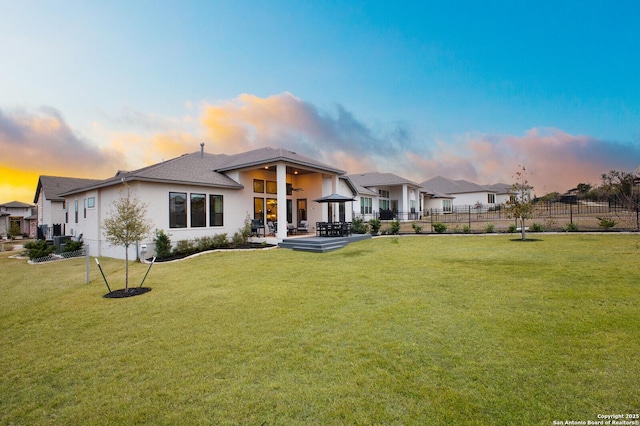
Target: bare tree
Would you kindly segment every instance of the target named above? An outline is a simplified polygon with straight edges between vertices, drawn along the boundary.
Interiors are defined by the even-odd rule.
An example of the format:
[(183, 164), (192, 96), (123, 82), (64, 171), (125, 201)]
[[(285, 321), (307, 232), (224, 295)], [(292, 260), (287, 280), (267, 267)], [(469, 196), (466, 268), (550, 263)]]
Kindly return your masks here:
[[(607, 196), (609, 200), (614, 202), (616, 206), (627, 212), (635, 212), (636, 228), (640, 229), (640, 167), (633, 172), (620, 171), (616, 170), (612, 170), (605, 174), (602, 174), (602, 190)], [(623, 219), (630, 216), (624, 215)], [(619, 212), (617, 208), (614, 211)]]
[(524, 166), (518, 165), (519, 169), (514, 176), (515, 182), (512, 186), (513, 195), (511, 196), (510, 200), (506, 202), (506, 213), (507, 217), (516, 219), (520, 226), (522, 238), (523, 242), (526, 238), (526, 233), (525, 220), (530, 218), (532, 216), (534, 208), (531, 194), (532, 188), (529, 184), (526, 169)]
[(138, 242), (151, 233), (152, 228), (151, 223), (146, 217), (147, 211), (147, 206), (135, 197), (131, 196), (128, 185), (124, 182), (124, 187), (121, 191), (120, 198), (116, 199), (112, 204), (112, 209), (103, 223), (103, 227), (107, 241), (114, 246), (125, 246), (125, 292), (129, 290), (128, 283), (128, 249), (131, 244)]

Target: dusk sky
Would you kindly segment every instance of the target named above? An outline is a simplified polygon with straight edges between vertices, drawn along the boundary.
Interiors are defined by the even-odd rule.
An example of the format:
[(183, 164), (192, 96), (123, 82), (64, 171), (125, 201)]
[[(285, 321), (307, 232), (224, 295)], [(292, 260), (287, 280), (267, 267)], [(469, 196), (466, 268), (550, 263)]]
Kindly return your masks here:
[(202, 141), (207, 152), (230, 154), (266, 146), (287, 148), (351, 172), (387, 171), (418, 182), (440, 175), (480, 183), (512, 183), (519, 164), (526, 167), (536, 195), (565, 191), (581, 183), (600, 184), (599, 176), (611, 169), (634, 171), (640, 164), (640, 11), (639, 1), (422, 1), (418, 2), (294, 1), (63, 1), (0, 0), (0, 203), (16, 200), (32, 203), (39, 175), (102, 178), (198, 150)]

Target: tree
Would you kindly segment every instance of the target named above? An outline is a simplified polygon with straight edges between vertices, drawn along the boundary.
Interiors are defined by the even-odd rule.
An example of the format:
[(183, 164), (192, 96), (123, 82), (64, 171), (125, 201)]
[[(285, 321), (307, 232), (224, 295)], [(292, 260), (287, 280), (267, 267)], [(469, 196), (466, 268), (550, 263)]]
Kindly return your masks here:
[(131, 244), (138, 242), (146, 236), (150, 234), (152, 228), (150, 222), (146, 217), (147, 211), (147, 206), (135, 197), (131, 197), (128, 185), (125, 182), (126, 194), (123, 187), (119, 198), (112, 203), (112, 209), (103, 223), (103, 227), (107, 241), (114, 246), (125, 246), (125, 292), (128, 292), (128, 249)]
[(610, 202), (614, 202), (618, 206), (627, 211), (636, 212), (636, 227), (640, 229), (640, 220), (638, 215), (640, 208), (640, 167), (633, 172), (620, 171), (616, 170), (612, 170), (605, 174), (602, 174), (602, 190), (607, 196)]
[(525, 220), (530, 218), (532, 216), (534, 208), (531, 192), (533, 188), (529, 184), (526, 169), (524, 166), (518, 166), (519, 168), (514, 177), (515, 182), (512, 186), (513, 195), (511, 196), (510, 200), (506, 202), (506, 207), (505, 209), (507, 217), (514, 218), (519, 222), (521, 230), (522, 240), (526, 240), (526, 235)]

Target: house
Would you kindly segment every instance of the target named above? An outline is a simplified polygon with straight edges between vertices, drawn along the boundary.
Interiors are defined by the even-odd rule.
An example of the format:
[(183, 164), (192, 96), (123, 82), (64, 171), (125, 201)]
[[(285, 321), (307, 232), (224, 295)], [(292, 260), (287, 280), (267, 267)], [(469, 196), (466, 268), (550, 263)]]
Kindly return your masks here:
[(372, 172), (368, 173), (346, 175), (345, 179), (351, 182), (351, 187), (355, 189), (356, 194), (355, 209), (355, 214), (360, 216), (367, 220), (375, 217), (384, 220), (396, 218), (403, 221), (421, 219), (422, 203), (421, 188), (419, 184), (391, 173)]
[[(314, 232), (316, 222), (329, 220), (329, 209), (313, 200), (338, 192), (343, 171), (313, 159), (288, 150), (276, 148), (264, 148), (233, 155), (205, 153), (203, 143), (199, 151), (129, 172), (119, 172), (113, 177), (60, 193), (66, 202), (65, 230), (68, 235), (81, 235), (92, 256), (125, 257), (121, 247), (111, 247), (106, 241), (101, 226), (115, 200), (127, 194), (134, 196), (147, 206), (147, 215), (154, 229), (161, 229), (168, 233), (173, 242), (207, 235), (226, 234), (230, 237), (244, 227), (245, 219), (257, 219), (269, 224), (276, 238), (285, 239), (289, 229), (294, 228), (304, 219), (311, 225), (309, 231)], [(139, 247), (130, 247), (130, 257), (134, 258), (138, 255), (151, 256), (154, 251), (153, 239), (151, 235), (147, 240), (141, 241)]]
[(68, 211), (65, 198), (60, 195), (61, 194), (83, 186), (88, 186), (99, 182), (99, 180), (53, 176), (43, 176), (39, 178), (34, 198), (34, 202), (37, 207), (37, 226), (39, 231), (38, 237), (42, 239), (52, 239), (53, 236), (65, 235)]
[(502, 205), (506, 203), (511, 200), (515, 193), (513, 189), (513, 184), (501, 183), (492, 184), (484, 185), (488, 190), (494, 191), (496, 195), (495, 200), (495, 205)]
[(5, 204), (0, 204), (0, 236), (7, 237), (10, 231), (12, 226), (17, 226), (21, 235), (28, 236), (35, 239), (35, 226), (32, 227), (32, 222), (34, 222), (34, 206), (29, 204), (18, 201), (13, 201)]
[(453, 180), (440, 176), (436, 176), (420, 184), (426, 194), (442, 194), (453, 198), (432, 198), (442, 202), (442, 211), (448, 211), (463, 210), (471, 208), (479, 209), (494, 208), (499, 204), (496, 197), (497, 193), (496, 190), (464, 180)]

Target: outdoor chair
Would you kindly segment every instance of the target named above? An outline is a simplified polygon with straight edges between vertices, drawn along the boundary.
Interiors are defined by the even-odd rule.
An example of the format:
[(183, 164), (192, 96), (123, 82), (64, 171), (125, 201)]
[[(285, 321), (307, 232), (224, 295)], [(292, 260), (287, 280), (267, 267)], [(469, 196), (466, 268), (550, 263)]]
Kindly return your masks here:
[(308, 233), (309, 231), (309, 224), (307, 220), (301, 220), (297, 228), (297, 232), (301, 232)]

